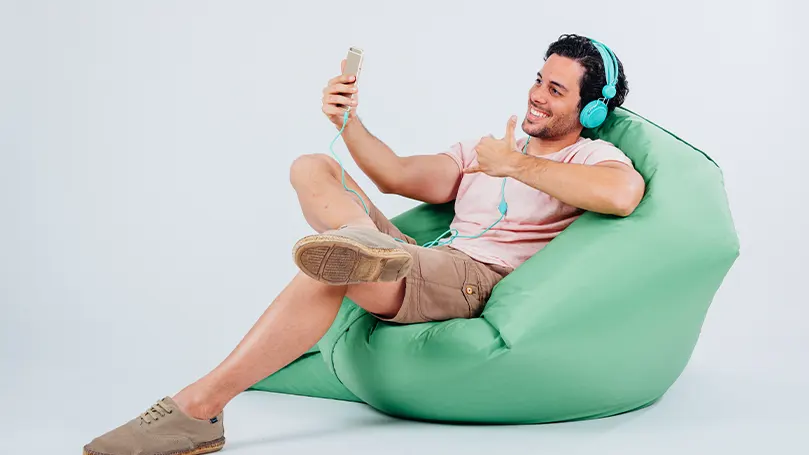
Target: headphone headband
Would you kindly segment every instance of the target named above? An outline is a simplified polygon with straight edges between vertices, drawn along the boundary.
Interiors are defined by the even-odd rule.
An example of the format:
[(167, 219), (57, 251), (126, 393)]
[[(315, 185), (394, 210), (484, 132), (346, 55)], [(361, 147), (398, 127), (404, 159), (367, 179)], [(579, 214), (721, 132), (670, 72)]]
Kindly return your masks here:
[(594, 39), (590, 38), (590, 40), (603, 59), (606, 81), (602, 89), (603, 98), (591, 101), (582, 110), (580, 114), (580, 122), (586, 128), (594, 128), (602, 124), (606, 118), (608, 111), (608, 107), (606, 103), (615, 96), (617, 92), (616, 88), (619, 72), (618, 60), (610, 49), (605, 45)]
[(590, 39), (596, 49), (597, 49), (601, 56), (604, 64), (606, 80), (606, 84), (602, 90), (602, 94), (606, 99), (610, 99), (614, 97), (616, 92), (615, 87), (617, 83), (619, 68), (618, 69), (617, 59), (609, 47), (594, 39)]

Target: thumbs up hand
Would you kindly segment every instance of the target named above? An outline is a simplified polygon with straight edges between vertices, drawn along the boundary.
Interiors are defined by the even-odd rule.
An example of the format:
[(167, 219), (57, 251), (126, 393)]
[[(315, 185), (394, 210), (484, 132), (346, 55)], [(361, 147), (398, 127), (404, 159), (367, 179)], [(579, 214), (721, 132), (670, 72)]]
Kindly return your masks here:
[(481, 172), (494, 177), (505, 177), (510, 175), (513, 171), (516, 164), (516, 160), (520, 157), (514, 136), (514, 130), (516, 125), (517, 117), (512, 115), (508, 121), (506, 127), (505, 136), (501, 139), (496, 139), (490, 135), (482, 138), (475, 148), (478, 163), (463, 170), (464, 174), (471, 174)]

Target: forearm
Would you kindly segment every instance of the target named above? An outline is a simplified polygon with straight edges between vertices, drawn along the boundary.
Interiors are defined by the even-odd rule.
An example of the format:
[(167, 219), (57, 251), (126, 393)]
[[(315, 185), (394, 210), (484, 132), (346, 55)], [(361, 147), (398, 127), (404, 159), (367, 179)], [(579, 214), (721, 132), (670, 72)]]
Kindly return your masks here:
[(639, 187), (643, 182), (625, 170), (607, 166), (562, 163), (528, 155), (516, 154), (513, 160), (510, 176), (567, 204), (590, 211), (621, 216), (627, 216), (633, 211), (639, 201), (639, 193), (643, 193)]
[(359, 118), (354, 118), (345, 128), (342, 136), (345, 143), (354, 160), (360, 168), (376, 185), (382, 192), (391, 192), (397, 186), (403, 165), (401, 158), (397, 156), (393, 150), (369, 132), (360, 121)]

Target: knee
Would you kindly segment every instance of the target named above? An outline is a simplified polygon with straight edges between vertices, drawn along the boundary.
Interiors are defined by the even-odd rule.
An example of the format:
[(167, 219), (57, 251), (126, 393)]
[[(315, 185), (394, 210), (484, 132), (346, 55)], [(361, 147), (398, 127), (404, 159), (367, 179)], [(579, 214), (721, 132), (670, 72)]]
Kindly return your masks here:
[(339, 164), (332, 158), (322, 154), (305, 154), (295, 159), (290, 168), (290, 183), (296, 188), (323, 180), (323, 176), (336, 176), (339, 171)]

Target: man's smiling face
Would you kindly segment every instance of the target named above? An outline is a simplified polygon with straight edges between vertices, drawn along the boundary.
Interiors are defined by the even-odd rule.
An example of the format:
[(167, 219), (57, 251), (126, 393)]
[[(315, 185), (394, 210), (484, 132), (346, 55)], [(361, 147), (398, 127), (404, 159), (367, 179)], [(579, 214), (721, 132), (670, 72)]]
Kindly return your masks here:
[(546, 61), (542, 68), (538, 73), (536, 81), (529, 91), (528, 110), (522, 125), (523, 131), (530, 136), (542, 139), (555, 138), (561, 137), (575, 131), (578, 135), (582, 127), (579, 121), (580, 82), (585, 70), (579, 63), (571, 59), (552, 54)]

